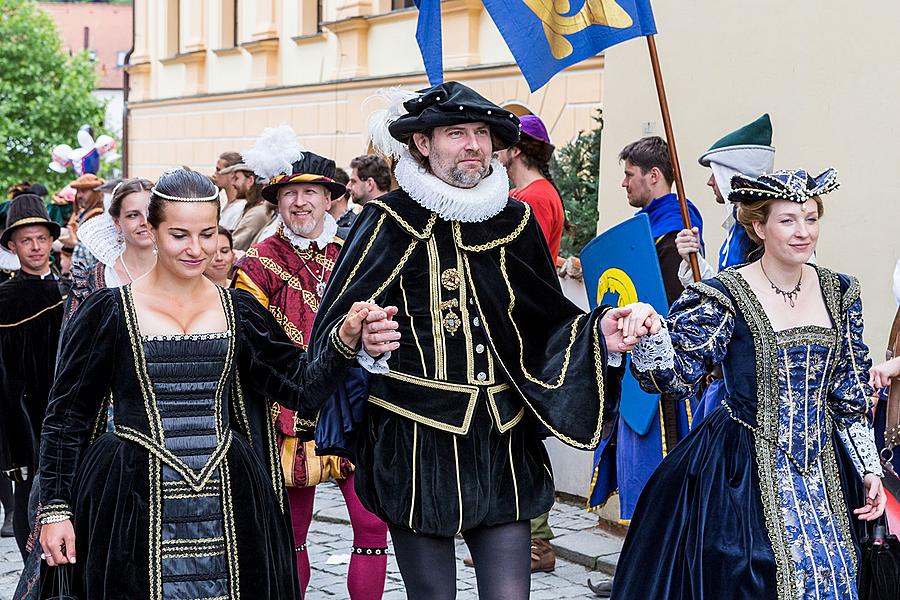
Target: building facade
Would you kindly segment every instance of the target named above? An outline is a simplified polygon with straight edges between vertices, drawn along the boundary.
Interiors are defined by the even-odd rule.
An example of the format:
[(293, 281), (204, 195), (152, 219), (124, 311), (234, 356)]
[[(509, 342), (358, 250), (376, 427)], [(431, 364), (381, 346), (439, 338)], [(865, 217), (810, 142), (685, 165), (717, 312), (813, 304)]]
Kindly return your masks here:
[[(339, 166), (347, 166), (352, 158), (367, 151), (366, 121), (369, 113), (381, 106), (365, 101), (382, 87), (401, 86), (417, 89), (428, 86), (415, 37), (417, 13), (408, 0), (135, 0), (135, 40), (130, 62), (129, 126), (127, 156), (129, 174), (152, 177), (173, 166), (186, 165), (210, 173), (219, 152), (249, 148), (263, 129), (285, 123), (292, 126), (308, 149), (335, 158)], [(600, 107), (603, 59), (599, 56), (567, 71), (532, 95), (480, 0), (447, 0), (442, 2), (445, 78), (460, 80), (519, 113), (532, 112), (544, 118), (555, 144), (565, 144), (581, 130), (594, 126), (590, 116)]]
[[(106, 103), (105, 128), (113, 135), (120, 136), (123, 128), (124, 100), (125, 60), (132, 43), (132, 5), (123, 4), (39, 2), (40, 8), (52, 18), (62, 41), (62, 50), (71, 55), (86, 49), (93, 58), (97, 75), (97, 83), (93, 94)], [(75, 131), (65, 133), (74, 137)]]

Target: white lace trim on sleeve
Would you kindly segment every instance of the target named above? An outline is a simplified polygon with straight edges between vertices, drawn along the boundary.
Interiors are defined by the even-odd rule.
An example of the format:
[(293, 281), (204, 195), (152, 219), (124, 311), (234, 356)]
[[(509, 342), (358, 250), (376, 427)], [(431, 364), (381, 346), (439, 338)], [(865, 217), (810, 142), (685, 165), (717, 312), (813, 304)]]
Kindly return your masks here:
[(674, 350), (671, 339), (664, 321), (662, 327), (658, 333), (646, 336), (639, 341), (632, 351), (632, 363), (639, 372), (657, 371), (674, 368)]
[(880, 476), (884, 476), (874, 438), (874, 431), (864, 419), (855, 422), (845, 429), (838, 427), (838, 434), (847, 449), (861, 478), (866, 473), (872, 473)]
[(387, 374), (390, 370), (387, 362), (392, 353), (388, 352), (382, 355), (377, 359), (373, 358), (361, 348), (357, 355), (357, 361), (362, 368), (371, 373), (376, 374)]

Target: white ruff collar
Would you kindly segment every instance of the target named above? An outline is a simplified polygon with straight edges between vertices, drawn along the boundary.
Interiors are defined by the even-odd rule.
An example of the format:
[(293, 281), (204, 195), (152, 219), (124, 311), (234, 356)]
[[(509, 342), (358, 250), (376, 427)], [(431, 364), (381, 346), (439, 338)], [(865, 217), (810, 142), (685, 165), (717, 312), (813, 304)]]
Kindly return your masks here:
[(491, 159), (491, 173), (472, 188), (461, 188), (450, 185), (422, 168), (408, 152), (404, 151), (399, 160), (395, 170), (395, 176), (400, 186), (412, 199), (425, 208), (436, 213), (440, 217), (446, 221), (477, 222), (484, 221), (500, 213), (508, 202), (509, 190), (509, 178), (506, 170), (498, 160)]
[(323, 232), (316, 238), (306, 238), (295, 233), (285, 225), (283, 220), (280, 215), (277, 218), (278, 222), (278, 226), (287, 240), (295, 247), (301, 250), (307, 250), (311, 243), (315, 242), (320, 251), (330, 243), (332, 243), (337, 232), (337, 224), (334, 218), (326, 211), (324, 218)]

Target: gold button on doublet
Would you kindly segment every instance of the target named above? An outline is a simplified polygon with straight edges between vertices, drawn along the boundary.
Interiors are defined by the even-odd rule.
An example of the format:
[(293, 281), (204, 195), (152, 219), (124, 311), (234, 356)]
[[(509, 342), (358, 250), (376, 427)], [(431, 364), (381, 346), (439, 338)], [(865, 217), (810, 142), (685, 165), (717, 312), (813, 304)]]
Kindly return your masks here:
[(456, 290), (460, 287), (461, 279), (458, 270), (455, 268), (450, 268), (443, 271), (441, 275), (441, 283), (444, 288), (450, 291)]

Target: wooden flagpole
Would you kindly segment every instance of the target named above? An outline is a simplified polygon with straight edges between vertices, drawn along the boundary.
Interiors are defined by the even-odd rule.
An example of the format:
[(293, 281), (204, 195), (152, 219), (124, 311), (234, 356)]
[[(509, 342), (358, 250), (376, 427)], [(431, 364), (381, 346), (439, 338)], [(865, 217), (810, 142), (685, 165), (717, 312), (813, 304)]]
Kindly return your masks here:
[[(692, 228), (680, 167), (667, 99), (654, 35), (646, 36), (663, 121), (670, 159), (672, 165), (677, 195), (680, 207), (683, 224), (686, 229)], [(697, 255), (691, 253), (690, 262), (694, 281), (699, 281), (701, 277)]]

